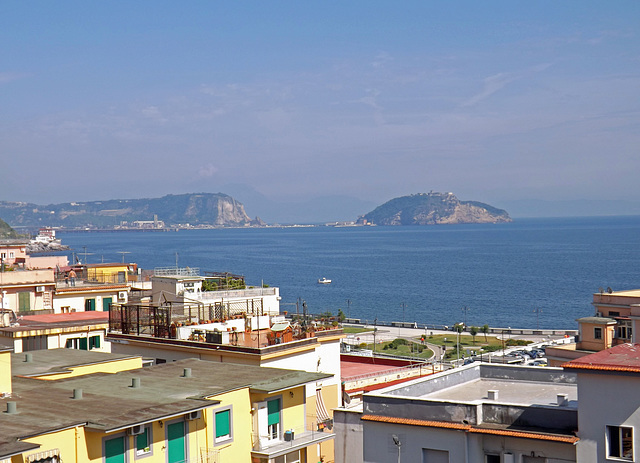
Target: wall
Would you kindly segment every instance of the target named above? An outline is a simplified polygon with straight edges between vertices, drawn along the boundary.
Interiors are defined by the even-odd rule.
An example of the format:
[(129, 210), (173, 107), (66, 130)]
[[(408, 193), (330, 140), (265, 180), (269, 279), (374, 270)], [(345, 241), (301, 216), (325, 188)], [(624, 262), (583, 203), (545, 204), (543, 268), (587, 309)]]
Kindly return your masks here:
[(335, 441), (335, 463), (361, 463), (363, 460), (363, 423), (360, 419), (362, 414), (358, 411), (344, 409), (334, 410), (333, 419), (334, 419)]
[(634, 427), (634, 454), (638, 455), (640, 451), (640, 395), (638, 391), (640, 384), (640, 376), (636, 374), (612, 373), (600, 373), (578, 372), (579, 407), (579, 434), (580, 440), (577, 445), (578, 461), (586, 463), (593, 463), (605, 461), (605, 425), (622, 425)]

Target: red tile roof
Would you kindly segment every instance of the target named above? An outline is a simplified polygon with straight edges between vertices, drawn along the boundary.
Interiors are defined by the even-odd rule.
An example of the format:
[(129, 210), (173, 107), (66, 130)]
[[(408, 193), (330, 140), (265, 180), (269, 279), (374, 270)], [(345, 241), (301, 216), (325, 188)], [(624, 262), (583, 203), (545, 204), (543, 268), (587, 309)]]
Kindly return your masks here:
[(363, 415), (361, 419), (365, 421), (370, 421), (396, 424), (453, 429), (475, 433), (499, 435), (511, 437), (534, 439), (559, 442), (568, 443), (575, 443), (579, 441), (579, 437), (564, 435), (521, 431), (500, 429), (491, 429), (476, 427), (470, 425), (450, 422), (424, 420), (373, 415)]
[(109, 317), (109, 312), (95, 311), (88, 311), (86, 312), (79, 312), (59, 314), (50, 314), (32, 315), (20, 317), (20, 321), (40, 323), (60, 323), (93, 320), (101, 320), (108, 321)]
[(562, 365), (566, 369), (606, 371), (629, 372), (640, 373), (640, 344), (637, 343), (633, 344), (628, 343), (618, 345), (611, 348), (576, 359)]

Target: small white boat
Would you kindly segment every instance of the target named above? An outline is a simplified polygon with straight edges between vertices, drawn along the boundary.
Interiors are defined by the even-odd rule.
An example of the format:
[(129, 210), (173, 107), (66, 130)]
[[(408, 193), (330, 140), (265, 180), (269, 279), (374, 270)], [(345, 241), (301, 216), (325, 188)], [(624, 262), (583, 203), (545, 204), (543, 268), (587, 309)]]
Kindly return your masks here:
[(321, 284), (330, 284), (332, 280), (324, 278), (318, 279), (318, 283)]

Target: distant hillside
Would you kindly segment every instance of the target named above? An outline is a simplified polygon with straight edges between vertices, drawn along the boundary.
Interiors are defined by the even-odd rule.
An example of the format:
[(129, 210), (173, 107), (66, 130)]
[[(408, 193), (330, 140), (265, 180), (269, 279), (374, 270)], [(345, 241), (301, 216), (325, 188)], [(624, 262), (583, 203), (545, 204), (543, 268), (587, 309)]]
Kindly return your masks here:
[(7, 224), (4, 220), (0, 219), (0, 238), (17, 238), (18, 236), (17, 232)]
[(113, 200), (55, 204), (43, 206), (32, 204), (0, 201), (0, 214), (11, 226), (36, 227), (48, 226), (73, 228), (77, 227), (113, 227), (124, 221), (152, 221), (156, 215), (158, 220), (164, 221), (166, 225), (180, 224), (228, 226), (240, 226), (259, 222), (259, 218), (253, 222), (247, 215), (242, 204), (230, 196), (223, 194), (202, 193), (198, 194), (168, 195), (160, 198), (144, 199)]
[(487, 223), (510, 222), (511, 219), (506, 211), (476, 201), (461, 201), (451, 193), (436, 193), (430, 192), (395, 198), (380, 206), (357, 220), (361, 223), (368, 222), (378, 225), (422, 225), (476, 223)]

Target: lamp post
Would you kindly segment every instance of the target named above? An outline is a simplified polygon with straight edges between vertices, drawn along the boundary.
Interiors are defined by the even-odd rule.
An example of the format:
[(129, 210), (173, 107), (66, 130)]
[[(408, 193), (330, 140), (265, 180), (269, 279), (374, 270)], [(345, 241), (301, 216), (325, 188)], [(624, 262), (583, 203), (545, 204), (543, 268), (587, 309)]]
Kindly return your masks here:
[(540, 329), (539, 328), (539, 315), (542, 310), (538, 308), (533, 309), (533, 312), (536, 313), (536, 330)]
[(375, 318), (374, 321), (374, 330), (373, 334), (374, 338), (373, 352), (375, 353), (376, 343), (377, 325), (377, 318)]
[(350, 306), (352, 301), (349, 299), (346, 300), (346, 301), (348, 308), (347, 315), (349, 319), (351, 318), (350, 315)]
[(467, 323), (467, 312), (469, 311), (469, 307), (465, 306), (463, 306), (461, 310), (463, 311), (464, 315), (464, 325), (466, 329)]

